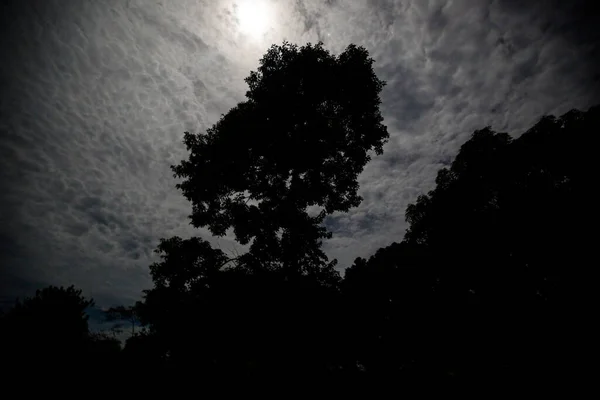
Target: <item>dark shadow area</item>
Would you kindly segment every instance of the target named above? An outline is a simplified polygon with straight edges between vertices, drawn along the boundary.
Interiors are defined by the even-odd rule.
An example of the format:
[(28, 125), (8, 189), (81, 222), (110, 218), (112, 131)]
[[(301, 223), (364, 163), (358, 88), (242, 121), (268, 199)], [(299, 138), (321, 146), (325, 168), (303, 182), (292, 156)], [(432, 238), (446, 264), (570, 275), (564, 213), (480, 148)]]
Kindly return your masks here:
[(249, 247), (248, 252), (232, 258), (200, 237), (163, 239), (156, 250), (161, 259), (149, 267), (154, 285), (135, 306), (107, 309), (107, 319), (132, 332), (123, 346), (114, 334), (89, 332), (85, 309), (93, 304), (74, 288), (49, 287), (18, 303), (0, 318), (4, 376), (46, 377), (59, 386), (73, 381), (103, 386), (119, 382), (112, 394), (133, 390), (139, 394), (159, 390), (226, 394), (232, 391), (283, 389), (286, 396), (310, 389), (314, 396), (329, 388), (339, 395), (361, 389), (373, 391), (385, 388), (391, 395), (485, 385), (488, 394), (515, 384), (547, 389), (557, 383), (586, 377), (585, 368), (592, 363), (589, 341), (593, 305), (597, 303), (593, 277), (591, 228), (595, 171), (593, 137), (600, 129), (600, 107), (544, 118), (518, 138), (486, 128), (474, 132), (449, 167), (438, 171), (435, 188), (405, 210), (409, 227), (402, 241), (380, 249), (368, 259), (357, 258), (342, 279), (320, 246), (331, 235), (323, 226), (324, 219), (335, 212), (346, 212), (360, 203), (357, 178), (373, 153), (380, 155), (388, 135), (379, 111), (379, 94), (385, 84), (373, 74), (373, 61), (364, 48), (352, 45), (335, 57), (318, 44), (300, 47), (286, 43), (271, 48), (248, 78), (247, 100), (236, 106), (204, 134), (184, 134), (190, 158), (172, 167), (180, 190), (192, 204), (191, 224), (221, 237), (230, 229), (238, 242)]

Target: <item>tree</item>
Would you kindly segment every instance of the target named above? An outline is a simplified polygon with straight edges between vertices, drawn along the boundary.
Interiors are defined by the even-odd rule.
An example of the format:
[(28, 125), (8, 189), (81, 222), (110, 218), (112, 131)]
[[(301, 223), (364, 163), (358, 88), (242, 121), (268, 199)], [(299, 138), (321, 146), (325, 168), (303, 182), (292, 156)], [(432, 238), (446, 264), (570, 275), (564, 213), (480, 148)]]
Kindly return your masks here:
[(338, 56), (334, 56), (320, 44), (301, 47), (285, 42), (279, 46), (273, 45), (260, 61), (260, 67), (246, 79), (249, 89), (246, 94), (247, 99), (232, 109), (204, 134), (185, 133), (184, 142), (190, 153), (190, 157), (172, 168), (176, 177), (183, 180), (177, 186), (192, 204), (191, 224), (197, 227), (207, 227), (214, 236), (223, 236), (230, 228), (241, 245), (251, 244), (248, 256), (236, 261), (245, 267), (266, 269), (285, 268), (290, 275), (312, 273), (323, 279), (336, 279), (332, 267), (320, 246), (323, 239), (332, 236), (321, 224), (326, 216), (336, 211), (346, 211), (359, 204), (357, 177), (370, 158), (370, 150), (380, 155), (388, 134), (379, 110), (380, 101), (379, 94), (385, 84), (375, 76), (372, 67), (373, 61), (363, 47), (351, 45)]
[[(185, 133), (184, 141), (190, 157), (171, 169), (181, 181), (177, 186), (192, 204), (191, 224), (198, 228), (206, 228), (217, 237), (232, 231), (238, 243), (249, 246), (249, 252), (231, 257), (198, 237), (162, 239), (156, 251), (162, 258), (150, 267), (154, 287), (144, 292), (144, 301), (137, 307), (142, 323), (148, 325), (148, 334), (131, 342), (132, 346), (150, 346), (159, 356), (155, 358), (181, 372), (200, 373), (209, 381), (211, 377), (252, 376), (279, 377), (319, 375), (338, 369), (339, 347), (327, 338), (339, 336), (336, 314), (340, 276), (321, 248), (322, 240), (332, 236), (322, 224), (326, 216), (337, 211), (346, 211), (359, 204), (357, 177), (373, 153), (380, 154), (388, 135), (379, 110), (379, 94), (384, 84), (373, 72), (373, 61), (364, 48), (351, 45), (337, 57), (324, 49), (322, 44), (298, 46), (285, 42), (279, 46), (272, 46), (260, 61), (260, 66), (245, 79), (249, 87), (245, 100), (232, 109), (204, 134)], [(196, 367), (190, 372), (185, 366), (192, 364)]]
[(588, 365), (582, 358), (586, 354), (585, 335), (590, 306), (598, 301), (588, 260), (593, 258), (591, 238), (586, 227), (595, 207), (590, 192), (595, 173), (593, 137), (600, 127), (600, 107), (592, 107), (586, 112), (573, 110), (560, 117), (546, 116), (518, 138), (486, 128), (476, 131), (461, 148), (452, 165), (439, 171), (435, 188), (407, 207), (406, 216), (409, 226), (403, 241), (380, 250), (368, 260), (359, 259), (348, 269), (342, 286), (352, 326), (357, 327), (347, 339), (358, 344), (356, 357), (367, 370), (383, 375), (380, 371), (409, 374), (416, 372), (430, 380), (434, 373), (455, 379), (474, 378), (524, 379), (545, 382), (572, 372), (576, 366)]
[(87, 384), (97, 383), (98, 376), (104, 374), (109, 370), (117, 376), (120, 372), (120, 365), (121, 348), (119, 340), (104, 333), (89, 331), (87, 309), (94, 306), (94, 301), (83, 296), (82, 291), (73, 286), (65, 287), (50, 286), (37, 291), (34, 297), (28, 297), (21, 301), (17, 300), (13, 308), (0, 317), (0, 350), (4, 362), (3, 375), (7, 387), (27, 379), (41, 384), (44, 390), (63, 390), (74, 381)]
[[(38, 374), (42, 376), (50, 376), (59, 371), (66, 373), (73, 373), (82, 368), (82, 363), (87, 362), (85, 356), (90, 348), (87, 308), (93, 306), (94, 302), (85, 298), (80, 290), (76, 289), (72, 286), (66, 288), (50, 286), (41, 290), (37, 290), (35, 296), (26, 298), (22, 301), (17, 301), (14, 307), (2, 317), (1, 342), (4, 361), (11, 368), (10, 373), (22, 371), (26, 369), (32, 374)], [(59, 370), (56, 365), (62, 366)]]
[[(466, 292), (471, 290), (492, 295), (509, 292), (516, 296), (540, 294), (544, 297), (557, 295), (555, 283), (566, 288), (572, 268), (566, 269), (575, 256), (580, 257), (587, 248), (582, 244), (588, 241), (583, 224), (590, 212), (589, 183), (593, 178), (592, 154), (588, 143), (598, 125), (598, 106), (584, 113), (574, 110), (560, 117), (546, 116), (516, 140), (503, 133), (497, 133), (488, 128), (476, 131), (470, 140), (463, 145), (450, 169), (443, 169), (438, 174), (435, 189), (407, 208), (406, 216), (410, 226), (404, 239), (409, 242), (426, 246), (448, 262), (461, 266), (461, 277), (456, 267), (445, 280), (454, 280), (452, 286)], [(480, 260), (486, 260), (484, 268)], [(518, 288), (520, 282), (527, 285)], [(518, 303), (517, 296), (511, 302)]]

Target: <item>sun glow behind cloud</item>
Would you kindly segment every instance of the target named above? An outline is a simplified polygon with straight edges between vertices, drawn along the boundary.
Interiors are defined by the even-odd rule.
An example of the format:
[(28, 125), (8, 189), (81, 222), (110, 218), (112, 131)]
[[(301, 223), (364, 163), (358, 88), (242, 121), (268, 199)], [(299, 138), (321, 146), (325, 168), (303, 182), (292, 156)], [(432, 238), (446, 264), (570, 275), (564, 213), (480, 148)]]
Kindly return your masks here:
[(273, 16), (273, 11), (267, 1), (263, 0), (241, 0), (237, 5), (237, 18), (239, 22), (239, 26), (240, 32), (252, 38), (257, 39), (259, 38), (267, 32), (272, 22)]

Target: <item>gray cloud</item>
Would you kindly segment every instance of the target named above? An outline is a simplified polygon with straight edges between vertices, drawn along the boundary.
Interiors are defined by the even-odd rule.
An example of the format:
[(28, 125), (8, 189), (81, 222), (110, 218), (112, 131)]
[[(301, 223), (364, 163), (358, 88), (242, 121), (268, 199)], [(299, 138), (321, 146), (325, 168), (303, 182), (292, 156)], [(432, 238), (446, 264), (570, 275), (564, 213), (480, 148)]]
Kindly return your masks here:
[[(3, 93), (0, 97), (0, 179), (2, 292), (11, 295), (46, 284), (76, 284), (101, 305), (132, 301), (150, 284), (147, 267), (154, 258), (152, 251), (160, 237), (197, 234), (209, 238), (206, 232), (192, 230), (188, 225), (189, 205), (175, 189), (169, 166), (186, 156), (181, 140), (184, 131), (202, 132), (244, 97), (244, 79), (268, 46), (286, 39), (300, 43), (322, 39), (332, 51), (340, 51), (350, 42), (366, 46), (376, 60), (377, 73), (388, 83), (383, 93), (383, 113), (391, 135), (383, 156), (375, 158), (360, 177), (363, 204), (349, 213), (327, 219), (335, 238), (325, 243), (326, 251), (345, 268), (356, 256), (367, 256), (379, 247), (401, 239), (405, 229), (404, 210), (420, 194), (432, 188), (437, 170), (448, 163), (473, 130), (488, 125), (517, 135), (545, 113), (560, 114), (573, 107), (586, 108), (599, 101), (597, 26), (592, 14), (576, 4), (504, 1), (303, 1), (295, 0), (271, 2), (275, 16), (270, 28), (260, 40), (249, 39), (237, 31), (236, 0), (142, 1), (11, 0), (3, 2), (0, 77)], [(228, 237), (214, 242), (226, 249), (235, 246)]]

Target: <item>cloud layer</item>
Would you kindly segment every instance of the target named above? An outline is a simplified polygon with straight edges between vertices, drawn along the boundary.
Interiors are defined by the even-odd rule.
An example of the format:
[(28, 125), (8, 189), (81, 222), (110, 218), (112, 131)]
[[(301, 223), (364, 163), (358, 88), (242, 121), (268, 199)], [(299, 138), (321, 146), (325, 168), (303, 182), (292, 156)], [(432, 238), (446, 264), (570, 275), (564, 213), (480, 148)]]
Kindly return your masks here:
[[(383, 93), (383, 113), (391, 135), (383, 156), (373, 159), (360, 178), (364, 204), (347, 214), (331, 216), (327, 222), (335, 237), (325, 244), (329, 256), (339, 258), (341, 267), (403, 237), (405, 206), (431, 187), (437, 170), (449, 162), (474, 129), (488, 126), (518, 135), (543, 114), (560, 114), (572, 108), (586, 108), (600, 101), (596, 17), (582, 1), (569, 3), (498, 1), (352, 1), (267, 1), (275, 16), (263, 38), (249, 38), (240, 33), (236, 1), (182, 0), (173, 1), (139, 0), (97, 2), (77, 0), (10, 0), (3, 2), (0, 77), (0, 185), (0, 251), (2, 295), (13, 296), (47, 284), (76, 284), (101, 305), (134, 301), (149, 284), (148, 267), (159, 237), (207, 235), (188, 226), (189, 205), (175, 189), (169, 166), (186, 156), (181, 140), (184, 131), (203, 132), (245, 95), (244, 79), (270, 44), (287, 40), (299, 43), (321, 40), (336, 53), (352, 42), (366, 47), (375, 59), (377, 72), (388, 83)], [(226, 250), (236, 247), (229, 237), (213, 242)]]

